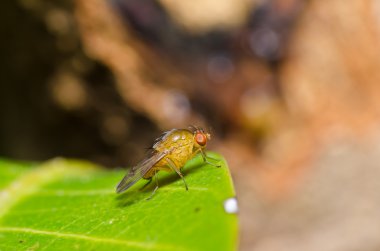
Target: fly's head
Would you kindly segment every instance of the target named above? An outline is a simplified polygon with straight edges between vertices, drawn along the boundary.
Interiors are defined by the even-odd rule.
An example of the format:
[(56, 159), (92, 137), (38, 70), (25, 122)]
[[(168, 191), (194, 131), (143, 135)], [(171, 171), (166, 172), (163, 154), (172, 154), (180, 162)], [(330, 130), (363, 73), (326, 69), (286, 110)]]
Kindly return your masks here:
[(203, 130), (202, 128), (194, 127), (195, 130), (193, 131), (194, 139), (194, 143), (196, 148), (205, 148), (207, 144), (208, 140), (212, 139), (211, 138), (211, 135)]

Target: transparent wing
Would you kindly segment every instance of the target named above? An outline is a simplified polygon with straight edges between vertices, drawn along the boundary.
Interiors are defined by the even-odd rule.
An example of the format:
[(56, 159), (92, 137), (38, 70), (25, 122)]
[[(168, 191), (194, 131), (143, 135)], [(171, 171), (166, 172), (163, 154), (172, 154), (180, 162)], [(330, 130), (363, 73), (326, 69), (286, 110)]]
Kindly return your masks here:
[(116, 191), (118, 193), (120, 193), (126, 190), (134, 184), (139, 180), (159, 161), (167, 155), (167, 152), (161, 152), (159, 153), (155, 151), (152, 151), (146, 158), (135, 166), (130, 169), (129, 171), (120, 182), (117, 186)]
[(178, 129), (171, 129), (173, 130), (166, 131), (163, 133), (156, 139), (155, 140), (153, 143), (152, 149), (155, 149), (162, 141), (166, 139), (166, 137)]

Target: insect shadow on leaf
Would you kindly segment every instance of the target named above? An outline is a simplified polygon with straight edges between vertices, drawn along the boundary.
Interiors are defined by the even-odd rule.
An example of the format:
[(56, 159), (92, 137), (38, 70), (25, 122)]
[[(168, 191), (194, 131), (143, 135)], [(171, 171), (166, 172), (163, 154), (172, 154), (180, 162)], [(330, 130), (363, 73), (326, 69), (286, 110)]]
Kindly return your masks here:
[[(139, 187), (137, 186), (135, 189), (116, 195), (117, 206), (122, 208), (130, 206), (136, 203), (146, 201), (147, 195), (152, 193), (156, 186), (156, 185), (153, 179), (152, 181), (148, 181), (144, 184)], [(189, 163), (181, 172), (185, 177), (200, 171), (202, 171), (202, 167), (208, 164), (201, 160), (195, 162)], [(171, 173), (163, 177), (158, 177), (159, 187), (162, 188), (175, 182), (181, 179), (176, 173)], [(191, 190), (191, 182), (189, 185), (189, 190)], [(197, 156), (197, 158), (201, 158), (201, 156)]]

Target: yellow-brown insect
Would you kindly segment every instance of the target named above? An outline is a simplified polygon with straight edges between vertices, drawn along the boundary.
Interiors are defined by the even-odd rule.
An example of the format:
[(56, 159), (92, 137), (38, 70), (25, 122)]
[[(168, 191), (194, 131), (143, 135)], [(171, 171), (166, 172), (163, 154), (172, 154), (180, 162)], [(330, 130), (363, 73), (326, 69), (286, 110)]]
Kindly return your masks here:
[(116, 189), (117, 194), (126, 190), (142, 178), (150, 180), (147, 184), (149, 184), (154, 176), (156, 184), (156, 186), (152, 194), (148, 199), (152, 197), (158, 187), (158, 181), (156, 175), (157, 172), (161, 170), (168, 171), (175, 171), (183, 180), (186, 190), (188, 190), (188, 187), (184, 178), (180, 170), (188, 160), (192, 159), (197, 153), (201, 153), (202, 157), (205, 162), (218, 167), (220, 166), (209, 162), (204, 151), (208, 140), (210, 140), (210, 134), (203, 131), (203, 129), (195, 127), (192, 127), (188, 129), (173, 129), (164, 133), (158, 138), (155, 141), (151, 149), (147, 154), (144, 159), (135, 166), (131, 168), (125, 177), (121, 180)]

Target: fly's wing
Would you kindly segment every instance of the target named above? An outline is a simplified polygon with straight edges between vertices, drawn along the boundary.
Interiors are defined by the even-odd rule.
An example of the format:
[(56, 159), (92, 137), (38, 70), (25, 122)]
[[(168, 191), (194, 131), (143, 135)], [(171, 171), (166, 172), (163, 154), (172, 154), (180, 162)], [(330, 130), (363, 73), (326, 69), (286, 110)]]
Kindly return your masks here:
[(167, 155), (166, 151), (158, 153), (159, 152), (153, 152), (147, 157), (142, 161), (135, 166), (130, 169), (130, 170), (120, 182), (117, 186), (116, 191), (118, 193), (120, 193), (126, 190), (134, 184), (144, 176), (149, 170), (152, 167), (159, 161)]
[(178, 129), (171, 129), (173, 130), (166, 131), (159, 136), (153, 143), (152, 149), (156, 149), (162, 141), (163, 141), (172, 133)]

